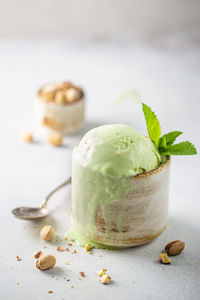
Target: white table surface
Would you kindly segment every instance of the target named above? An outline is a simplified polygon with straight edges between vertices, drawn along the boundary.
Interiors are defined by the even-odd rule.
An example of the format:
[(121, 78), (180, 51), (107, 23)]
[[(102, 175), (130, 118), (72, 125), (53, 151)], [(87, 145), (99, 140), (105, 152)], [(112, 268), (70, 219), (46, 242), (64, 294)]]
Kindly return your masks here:
[[(57, 234), (62, 238), (70, 225), (70, 187), (64, 188), (53, 197), (49, 204), (52, 213), (48, 218), (37, 222), (20, 221), (11, 215), (11, 209), (20, 205), (37, 205), (51, 189), (66, 179), (71, 173), (71, 154), (73, 146), (88, 129), (106, 123), (128, 123), (141, 132), (146, 134), (145, 123), (140, 106), (127, 102), (117, 105), (112, 101), (118, 94), (128, 88), (136, 88), (142, 97), (143, 101), (151, 106), (157, 113), (164, 133), (171, 130), (183, 130), (185, 139), (190, 139), (199, 149), (200, 72), (199, 39), (194, 36), (175, 36), (171, 38), (146, 42), (130, 41), (125, 39), (110, 41), (67, 41), (60, 39), (54, 40), (0, 41), (0, 67), (1, 99), (0, 120), (1, 128), (0, 147), (1, 151), (0, 162), (0, 197), (1, 201), (0, 220), (1, 227), (0, 262), (0, 299), (30, 299), (82, 299), (126, 299), (160, 299), (191, 299), (200, 299), (200, 219), (199, 174), (200, 162), (199, 155), (188, 157), (176, 157), (172, 160), (168, 226), (165, 232), (154, 241), (143, 246), (121, 251), (93, 250), (93, 255), (89, 255), (81, 248), (75, 245), (71, 248), (78, 250), (76, 255), (70, 252), (58, 253), (56, 249), (58, 242), (47, 243), (47, 248), (43, 248), (45, 244), (40, 238), (39, 232), (44, 223), (53, 225)], [(85, 127), (80, 132), (66, 138), (62, 148), (51, 147), (45, 142), (46, 136), (34, 127), (33, 101), (35, 91), (46, 81), (69, 79), (81, 84), (87, 90), (87, 121)], [(171, 265), (162, 265), (158, 263), (158, 255), (166, 244), (175, 239), (183, 239), (187, 245), (181, 255), (174, 257)], [(36, 269), (33, 254), (38, 249), (56, 256), (57, 264), (55, 269), (43, 272)], [(107, 268), (113, 282), (107, 286), (101, 284), (96, 273), (101, 268)], [(31, 130), (34, 134), (37, 143), (27, 144), (20, 140), (19, 133), (24, 130)], [(86, 277), (79, 281), (79, 271), (85, 271)], [(16, 255), (21, 257), (23, 261), (16, 261)], [(70, 260), (70, 265), (65, 265), (66, 260)], [(48, 290), (53, 290), (53, 294), (48, 294)], [(63, 278), (70, 278), (70, 283)], [(73, 288), (68, 287), (71, 283)]]

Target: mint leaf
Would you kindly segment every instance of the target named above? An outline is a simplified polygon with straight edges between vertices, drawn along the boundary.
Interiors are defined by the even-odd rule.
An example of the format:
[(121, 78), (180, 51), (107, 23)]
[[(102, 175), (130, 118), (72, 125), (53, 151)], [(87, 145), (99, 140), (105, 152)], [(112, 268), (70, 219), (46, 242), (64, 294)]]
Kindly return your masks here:
[(178, 136), (179, 136), (183, 133), (180, 131), (173, 131), (166, 134), (161, 137), (161, 128), (158, 120), (156, 114), (152, 111), (150, 107), (143, 103), (142, 102), (142, 106), (146, 122), (147, 128), (148, 133), (151, 140), (154, 143), (158, 150), (161, 155), (190, 155), (197, 154), (197, 150), (196, 150), (195, 146), (188, 141), (179, 143), (177, 144), (173, 144)]
[(171, 145), (175, 142), (176, 138), (182, 134), (184, 132), (178, 131), (174, 131), (170, 132), (162, 136), (159, 140), (158, 144), (158, 148), (165, 148), (169, 145)]
[(197, 154), (197, 151), (194, 145), (188, 141), (187, 141), (172, 145), (168, 145), (166, 149), (159, 150), (159, 151), (161, 155), (192, 155)]
[(143, 110), (146, 122), (147, 128), (148, 133), (151, 140), (158, 148), (159, 137), (160, 139), (161, 133), (161, 128), (158, 120), (156, 114), (152, 111), (150, 107), (143, 103), (142, 104)]

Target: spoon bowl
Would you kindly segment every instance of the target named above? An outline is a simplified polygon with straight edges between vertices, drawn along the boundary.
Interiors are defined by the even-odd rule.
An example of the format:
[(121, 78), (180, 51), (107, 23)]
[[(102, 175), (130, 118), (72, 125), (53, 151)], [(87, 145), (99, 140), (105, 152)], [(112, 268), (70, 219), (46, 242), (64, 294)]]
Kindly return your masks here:
[(21, 219), (28, 220), (40, 219), (45, 217), (49, 215), (49, 211), (46, 208), (42, 207), (34, 207), (36, 208), (30, 207), (18, 207), (14, 209), (13, 208), (12, 212), (14, 216)]
[(26, 207), (24, 206), (18, 207), (12, 210), (12, 214), (16, 217), (20, 219), (29, 220), (34, 220), (43, 218), (48, 216), (49, 214), (49, 210), (46, 208), (48, 200), (50, 199), (53, 194), (63, 187), (71, 183), (71, 177), (64, 182), (49, 193), (49, 194), (45, 199), (40, 206), (36, 207)]

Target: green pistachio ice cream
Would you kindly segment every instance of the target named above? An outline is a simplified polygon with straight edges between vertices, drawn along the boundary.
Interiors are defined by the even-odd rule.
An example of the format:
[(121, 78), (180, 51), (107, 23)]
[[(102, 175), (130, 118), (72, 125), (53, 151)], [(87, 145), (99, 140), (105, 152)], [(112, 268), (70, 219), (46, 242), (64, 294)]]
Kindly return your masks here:
[(142, 172), (150, 171), (155, 168), (160, 164), (161, 160), (160, 156), (156, 148), (150, 139), (140, 134), (128, 125), (116, 124), (112, 125), (106, 125), (95, 128), (89, 131), (83, 138), (78, 146), (74, 149), (74, 157), (81, 166), (86, 167), (93, 171), (97, 172), (102, 175), (112, 176), (118, 178), (132, 176)]
[[(161, 163), (161, 158), (155, 146), (150, 139), (142, 135), (129, 126), (121, 124), (114, 124), (97, 127), (91, 130), (86, 134), (75, 148), (73, 152), (72, 165), (72, 225), (75, 230), (71, 230), (68, 234), (68, 238), (77, 238), (80, 233), (79, 242), (83, 244), (80, 240), (85, 236), (87, 240), (100, 241), (104, 244), (112, 246), (110, 242), (110, 238), (112, 222), (109, 209), (109, 203), (118, 202), (120, 207), (117, 217), (117, 225), (119, 244), (122, 237), (121, 226), (121, 219), (123, 214), (124, 200), (127, 193), (134, 188), (132, 182), (128, 179), (137, 174), (149, 171), (158, 167)], [(100, 210), (105, 221), (105, 232), (104, 237), (97, 236), (97, 218)]]

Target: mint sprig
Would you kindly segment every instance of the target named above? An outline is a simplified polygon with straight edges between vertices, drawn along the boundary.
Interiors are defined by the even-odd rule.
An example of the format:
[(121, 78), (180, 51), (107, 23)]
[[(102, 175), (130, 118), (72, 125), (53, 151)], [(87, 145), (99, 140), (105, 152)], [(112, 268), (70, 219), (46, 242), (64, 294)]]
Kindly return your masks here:
[(188, 141), (184, 141), (186, 142), (177, 143), (179, 144), (169, 145), (166, 149), (160, 150), (159, 149), (160, 154), (165, 155), (192, 155), (197, 153), (196, 149), (193, 144)]
[(161, 129), (160, 124), (155, 113), (152, 111), (150, 107), (143, 103), (142, 104), (143, 110), (147, 126), (147, 130), (150, 138), (154, 144), (158, 147), (158, 144), (161, 133)]
[(181, 135), (184, 132), (178, 131), (173, 131), (166, 134), (164, 134), (161, 138), (161, 128), (160, 124), (156, 115), (151, 109), (150, 107), (143, 103), (142, 102), (142, 106), (146, 122), (147, 128), (148, 133), (151, 140), (155, 145), (158, 149), (159, 153), (162, 155), (192, 155), (197, 154), (197, 151), (194, 145), (188, 141), (183, 142), (176, 144), (174, 144), (175, 141), (177, 137)]
[(178, 131), (173, 131), (171, 132), (170, 132), (162, 136), (159, 140), (159, 144), (158, 146), (159, 148), (168, 146), (173, 144), (178, 136), (179, 136), (184, 132)]

